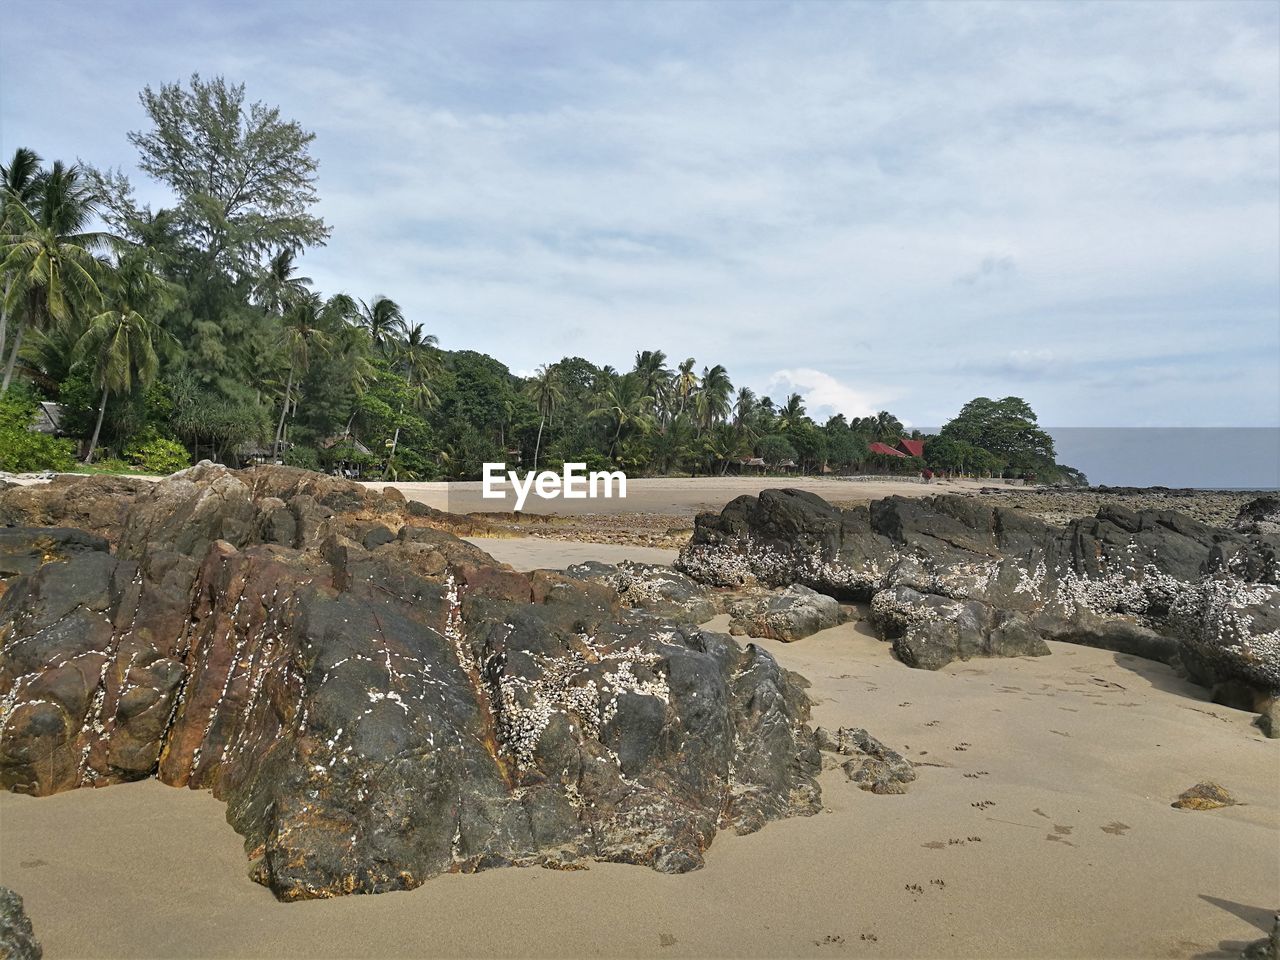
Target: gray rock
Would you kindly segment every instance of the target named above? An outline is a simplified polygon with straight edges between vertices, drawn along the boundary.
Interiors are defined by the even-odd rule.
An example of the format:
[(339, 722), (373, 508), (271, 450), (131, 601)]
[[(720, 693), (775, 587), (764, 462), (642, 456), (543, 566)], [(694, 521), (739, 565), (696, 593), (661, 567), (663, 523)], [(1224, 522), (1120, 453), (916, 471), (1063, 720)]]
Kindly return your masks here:
[(0, 960), (40, 960), (43, 954), (41, 945), (35, 937), (30, 919), (26, 915), (22, 898), (12, 890), (6, 887), (0, 886)]
[[(277, 467), (234, 472), (204, 464), (132, 493), (115, 491), (100, 536), (35, 529), (6, 532), (5, 555), (26, 558), (0, 598), (0, 787), (39, 795), (154, 776), (166, 784), (213, 790), (255, 861), (253, 876), (286, 900), (411, 888), (444, 871), (466, 872), (508, 864), (558, 865), (592, 859), (641, 864), (669, 873), (697, 868), (718, 829), (752, 831), (773, 819), (818, 811), (820, 758), (809, 730), (806, 683), (757, 647), (620, 604), (616, 587), (546, 571), (522, 575), (431, 524), (441, 521), (344, 481)], [(621, 596), (696, 612), (708, 590), (685, 579), (633, 567)], [(47, 501), (23, 500), (24, 509), (57, 523), (71, 503), (56, 489)], [(635, 596), (635, 584), (656, 585), (653, 596)]]
[(1241, 954), (1242, 960), (1280, 960), (1280, 912), (1273, 919), (1273, 924), (1269, 936), (1264, 937), (1249, 944)]
[(592, 561), (569, 567), (565, 575), (575, 579), (604, 585), (615, 591), (624, 605), (643, 609), (656, 615), (693, 623), (704, 623), (721, 612), (721, 602), (708, 587), (669, 567), (625, 561), (616, 566)]
[(814, 733), (820, 750), (850, 756), (841, 765), (848, 778), (863, 790), (878, 794), (901, 794), (906, 792), (908, 784), (916, 779), (915, 767), (900, 754), (886, 746), (861, 728), (840, 728), (834, 735), (820, 726)]
[(729, 612), (732, 616), (731, 632), (791, 642), (837, 625), (841, 621), (839, 604), (835, 599), (798, 584), (794, 584), (779, 592), (757, 592), (729, 603)]
[[(802, 584), (840, 600), (873, 600), (873, 618), (905, 663), (929, 667), (967, 656), (1043, 655), (1045, 638), (1082, 643), (1182, 665), (1196, 681), (1212, 688), (1236, 684), (1265, 697), (1280, 692), (1280, 585), (1276, 582), (1280, 535), (1214, 528), (1171, 510), (1133, 510), (1106, 502), (1093, 517), (1077, 519), (1060, 529), (1026, 514), (967, 497), (890, 498), (840, 511), (809, 492), (767, 489), (757, 497), (739, 497), (717, 514), (701, 514), (676, 566), (696, 580), (719, 586)], [(1250, 513), (1270, 517), (1268, 503)]]

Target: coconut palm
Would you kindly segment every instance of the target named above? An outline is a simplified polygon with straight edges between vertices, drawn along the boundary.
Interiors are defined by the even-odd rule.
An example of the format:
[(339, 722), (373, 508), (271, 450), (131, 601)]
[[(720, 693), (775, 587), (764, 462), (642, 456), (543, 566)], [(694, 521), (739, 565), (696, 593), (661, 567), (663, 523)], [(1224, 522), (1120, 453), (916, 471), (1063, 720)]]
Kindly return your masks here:
[(704, 367), (695, 401), (698, 421), (704, 430), (726, 419), (731, 409), (730, 399), (732, 395), (733, 387), (726, 370), (722, 365), (717, 364), (713, 367)]
[(564, 400), (564, 394), (559, 367), (555, 363), (550, 366), (543, 364), (525, 386), (524, 391), (526, 396), (533, 400), (540, 414), (540, 420), (533, 461), (533, 469), (537, 470), (542, 433), (547, 419)]
[(285, 248), (270, 259), (267, 269), (254, 285), (253, 294), (254, 298), (264, 311), (276, 316), (283, 316), (290, 307), (304, 296), (312, 282), (311, 278), (296, 275), (295, 251)]
[(327, 350), (331, 339), (325, 331), (327, 319), (324, 314), (326, 303), (315, 293), (307, 292), (288, 310), (283, 319), (280, 335), (280, 343), (289, 361), (288, 375), (282, 400), (281, 411), (273, 444), (273, 459), (278, 456), (284, 438), (286, 418), (292, 408), (296, 415), (297, 401), (293, 396), (295, 380), (308, 369), (314, 352)]
[(697, 361), (693, 358), (689, 358), (678, 365), (678, 371), (675, 376), (673, 384), (676, 395), (680, 400), (679, 412), (684, 413), (688, 402), (698, 388), (699, 380), (694, 370)]
[[(415, 324), (412, 328), (408, 328), (403, 342), (399, 344), (397, 361), (404, 374), (410, 390), (412, 407), (419, 412), (434, 408), (437, 398), (431, 384), (438, 375), (442, 366), (438, 346), (438, 338), (433, 334), (427, 334), (422, 324)], [(401, 425), (398, 418), (391, 442), (386, 469), (387, 475), (396, 476), (395, 457), (401, 430)], [(391, 301), (381, 297), (374, 301), (374, 308), (381, 307), (384, 325), (390, 322), (387, 316), (393, 311), (399, 318), (399, 308)], [(375, 313), (362, 303), (366, 320)], [(374, 324), (366, 322), (372, 340)], [(406, 329), (401, 316), (399, 322), (401, 331)], [(405, 406), (401, 404), (398, 414), (403, 415)], [(392, 326), (384, 326), (389, 331)]]
[(18, 322), (0, 388), (0, 395), (8, 391), (25, 332), (48, 327), (53, 322), (68, 323), (77, 304), (94, 304), (102, 299), (97, 280), (105, 264), (92, 253), (107, 244), (108, 234), (86, 231), (97, 209), (97, 201), (77, 165), (67, 167), (58, 161), (49, 172), (36, 176), (28, 203), (14, 195), (7, 195), (4, 210), (4, 233), (0, 238), (0, 275), (5, 276), (4, 312), (9, 322)]
[[(359, 320), (368, 331), (374, 348), (383, 354), (408, 334), (407, 323), (400, 307), (396, 302), (379, 294), (369, 304), (360, 299), (357, 310)], [(421, 332), (421, 324), (417, 327)]]
[(107, 274), (102, 285), (104, 309), (89, 319), (87, 329), (75, 347), (76, 360), (91, 364), (91, 381), (102, 391), (98, 414), (85, 462), (92, 463), (95, 454), (110, 393), (129, 393), (135, 385), (146, 387), (154, 380), (159, 368), (156, 342), (162, 332), (152, 316), (165, 292), (165, 283), (149, 271), (144, 255), (134, 254), (123, 259), (116, 269)]
[(797, 426), (806, 415), (806, 408), (802, 397), (797, 393), (792, 392), (787, 398), (784, 404), (777, 412), (779, 430), (784, 432)]
[(640, 388), (644, 394), (655, 398), (655, 403), (664, 397), (673, 374), (666, 366), (666, 354), (662, 351), (646, 351), (636, 352), (634, 372), (638, 378)]
[[(17, 148), (9, 165), (0, 165), (0, 236), (8, 234), (6, 208), (10, 202), (29, 207), (33, 205), (37, 190), (40, 158), (32, 151), (26, 148)], [(8, 322), (8, 312), (0, 299), (0, 361), (4, 357)], [(7, 294), (9, 281), (6, 277), (4, 289)]]
[(591, 416), (611, 423), (614, 429), (608, 455), (614, 459), (618, 459), (619, 445), (625, 432), (647, 433), (652, 427), (653, 419), (649, 412), (653, 403), (653, 397), (643, 393), (639, 380), (634, 374), (628, 374), (614, 379), (601, 394)]
[(733, 405), (733, 425), (741, 430), (747, 425), (756, 411), (758, 406), (756, 396), (750, 387), (740, 387)]

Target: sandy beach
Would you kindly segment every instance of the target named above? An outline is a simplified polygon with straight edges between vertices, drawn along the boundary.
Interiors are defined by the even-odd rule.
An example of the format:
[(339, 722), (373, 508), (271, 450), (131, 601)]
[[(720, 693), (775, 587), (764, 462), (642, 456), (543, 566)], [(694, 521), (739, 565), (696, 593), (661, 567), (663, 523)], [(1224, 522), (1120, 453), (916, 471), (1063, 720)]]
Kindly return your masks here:
[[(999, 481), (959, 479), (925, 483), (887, 477), (862, 480), (842, 480), (830, 477), (773, 476), (761, 477), (628, 478), (625, 498), (567, 500), (562, 498), (542, 499), (530, 494), (524, 506), (524, 513), (568, 516), (592, 514), (643, 514), (691, 518), (705, 510), (717, 510), (737, 496), (758, 494), (761, 489), (785, 487), (810, 491), (834, 503), (863, 502), (888, 496), (927, 496), (940, 493), (974, 493)], [(514, 498), (508, 485), (503, 499), (484, 499), (480, 482), (394, 483), (408, 500), (456, 513), (509, 513), (514, 507)], [(369, 481), (365, 486), (378, 491), (389, 484)]]
[[(875, 796), (855, 789), (838, 769), (823, 774), (824, 810), (816, 816), (773, 823), (753, 836), (718, 835), (703, 870), (678, 877), (611, 863), (573, 872), (518, 868), (438, 877), (413, 892), (281, 905), (250, 879), (240, 839), (225, 822), (223, 805), (207, 793), (170, 788), (153, 781), (39, 798), (0, 794), (0, 882), (20, 890), (49, 957), (298, 956), (529, 956), (1168, 957), (1219, 956), (1260, 935), (1280, 895), (1280, 761), (1244, 713), (1213, 705), (1164, 665), (1088, 648), (1054, 643), (1051, 657), (960, 662), (938, 672), (907, 669), (861, 624), (845, 624), (790, 645), (760, 640), (782, 663), (811, 679), (815, 724), (864, 726), (919, 765), (919, 778), (905, 796)], [(601, 553), (599, 546), (492, 540), (495, 553), (517, 566), (559, 566)], [(1198, 813), (1169, 807), (1180, 791), (1205, 778), (1221, 782), (1241, 805)]]

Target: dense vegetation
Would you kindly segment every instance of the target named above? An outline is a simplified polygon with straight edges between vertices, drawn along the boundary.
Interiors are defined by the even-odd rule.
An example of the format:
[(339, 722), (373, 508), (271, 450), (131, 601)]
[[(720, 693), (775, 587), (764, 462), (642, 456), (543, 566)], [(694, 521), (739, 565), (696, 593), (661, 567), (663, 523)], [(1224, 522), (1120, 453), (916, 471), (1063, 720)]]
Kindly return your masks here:
[(81, 439), (82, 460), (111, 468), (167, 472), (202, 457), (237, 463), (256, 457), (322, 469), (344, 468), (401, 479), (476, 478), (486, 460), (557, 469), (566, 460), (651, 474), (728, 472), (757, 457), (754, 469), (918, 472), (926, 465), (956, 473), (1036, 475), (1045, 480), (1069, 479), (1072, 472), (1055, 466), (1053, 443), (1021, 399), (974, 400), (926, 446), (924, 460), (872, 453), (869, 443), (896, 444), (906, 431), (891, 413), (850, 421), (839, 415), (817, 425), (796, 393), (780, 404), (733, 384), (724, 366), (670, 361), (663, 351), (641, 351), (628, 372), (566, 356), (522, 380), (492, 357), (466, 350), (444, 351), (426, 327), (385, 296), (323, 295), (295, 267), (299, 254), (326, 241), (330, 229), (314, 214), (316, 165), (309, 148), (314, 136), (263, 103), (246, 103), (244, 87), (193, 76), (188, 85), (170, 84), (140, 95), (152, 128), (129, 134), (143, 171), (170, 189), (174, 203), (158, 211), (139, 205), (124, 174), (43, 160), (21, 148), (3, 170), (0, 204), (0, 279), (4, 284), (0, 326), (0, 470), (65, 469), (72, 465), (72, 443), (27, 431), (39, 400), (54, 400), (63, 408), (62, 433)]

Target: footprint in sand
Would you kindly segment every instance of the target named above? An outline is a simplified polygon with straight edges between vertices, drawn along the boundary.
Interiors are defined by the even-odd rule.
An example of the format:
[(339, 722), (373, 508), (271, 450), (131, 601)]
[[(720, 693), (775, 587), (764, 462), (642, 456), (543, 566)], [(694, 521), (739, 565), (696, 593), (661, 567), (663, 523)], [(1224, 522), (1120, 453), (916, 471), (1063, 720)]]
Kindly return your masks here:
[(1070, 738), (1070, 734), (1065, 732), (1051, 729), (1049, 732), (1065, 737)]
[(1041, 817), (1046, 819), (1050, 819), (1049, 815), (1039, 808), (1035, 808), (1032, 812)]
[(1065, 837), (1056, 833), (1051, 833), (1046, 835), (1046, 840), (1060, 843), (1074, 847), (1073, 843), (1065, 839)]
[(24, 860), (20, 862), (20, 867), (29, 869), (48, 865), (48, 862), (42, 859), (35, 859), (31, 860)]
[(1073, 828), (1072, 826), (1062, 825), (1055, 824), (1053, 828), (1055, 834), (1062, 836), (1066, 836), (1071, 835)]
[(1114, 821), (1106, 826), (1101, 827), (1101, 830), (1106, 833), (1118, 836), (1123, 836), (1131, 827), (1123, 822)]
[(664, 948), (672, 946), (677, 943), (677, 938), (668, 933), (661, 933), (659, 936), (659, 945)]

